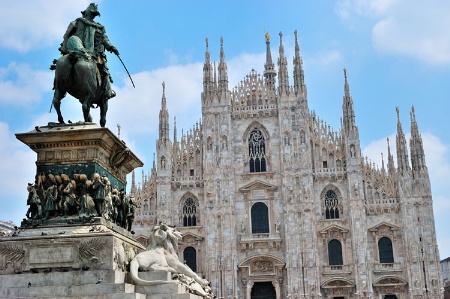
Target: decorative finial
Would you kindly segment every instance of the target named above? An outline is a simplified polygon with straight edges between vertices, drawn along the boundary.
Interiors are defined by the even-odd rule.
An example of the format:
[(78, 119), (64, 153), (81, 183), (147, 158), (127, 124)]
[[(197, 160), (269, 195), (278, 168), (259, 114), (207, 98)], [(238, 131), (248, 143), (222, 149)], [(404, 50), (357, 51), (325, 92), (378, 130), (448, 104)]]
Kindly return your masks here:
[(399, 121), (399, 108), (397, 105), (396, 109), (397, 117)]
[(206, 44), (206, 48), (208, 48), (208, 38), (206, 36), (205, 40)]
[(295, 38), (296, 43), (297, 41), (297, 30), (295, 30), (294, 32)]
[(270, 42), (270, 36), (268, 32), (265, 33), (265, 38), (267, 43)]
[(165, 82), (163, 81), (162, 83), (163, 93), (165, 93)]
[(343, 72), (344, 70), (344, 74), (345, 80), (347, 80), (347, 76), (346, 69), (344, 66)]
[(117, 124), (118, 132), (118, 137), (120, 140), (120, 132), (121, 128), (120, 124)]
[(280, 38), (280, 46), (282, 43), (282, 37), (283, 35), (281, 31), (280, 32), (279, 34)]
[(222, 48), (223, 46), (223, 38), (221, 35), (220, 42)]

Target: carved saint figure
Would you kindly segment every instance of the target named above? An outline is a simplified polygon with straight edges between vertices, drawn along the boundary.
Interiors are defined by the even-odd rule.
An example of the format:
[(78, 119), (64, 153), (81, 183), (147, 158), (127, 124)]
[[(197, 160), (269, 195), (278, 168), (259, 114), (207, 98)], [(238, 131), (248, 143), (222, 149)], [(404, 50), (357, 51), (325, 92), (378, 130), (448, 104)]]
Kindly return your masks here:
[(27, 218), (35, 219), (41, 216), (41, 202), (39, 197), (37, 193), (36, 184), (28, 183), (27, 190), (28, 192), (27, 205), (29, 205), (26, 215)]
[(93, 198), (95, 206), (95, 209), (98, 217), (100, 217), (103, 215), (105, 196), (105, 186), (104, 181), (101, 176), (97, 173), (94, 173), (92, 183), (93, 194), (94, 194)]
[(45, 206), (44, 204), (45, 219), (48, 219), (53, 213), (56, 209), (57, 188), (55, 176), (51, 174), (49, 174), (46, 181), (48, 182), (47, 186), (44, 192), (45, 194)]

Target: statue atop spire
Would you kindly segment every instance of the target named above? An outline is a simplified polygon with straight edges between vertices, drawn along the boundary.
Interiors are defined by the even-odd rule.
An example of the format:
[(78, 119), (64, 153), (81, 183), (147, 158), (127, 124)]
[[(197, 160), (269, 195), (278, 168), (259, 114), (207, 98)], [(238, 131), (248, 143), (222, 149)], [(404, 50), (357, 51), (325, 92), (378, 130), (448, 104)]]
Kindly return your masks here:
[(277, 74), (275, 70), (274, 63), (272, 62), (272, 58), (270, 48), (270, 36), (267, 31), (265, 35), (266, 43), (266, 62), (264, 66), (265, 70), (264, 71), (264, 76), (266, 79), (266, 83), (268, 87), (269, 90), (275, 91), (275, 77)]

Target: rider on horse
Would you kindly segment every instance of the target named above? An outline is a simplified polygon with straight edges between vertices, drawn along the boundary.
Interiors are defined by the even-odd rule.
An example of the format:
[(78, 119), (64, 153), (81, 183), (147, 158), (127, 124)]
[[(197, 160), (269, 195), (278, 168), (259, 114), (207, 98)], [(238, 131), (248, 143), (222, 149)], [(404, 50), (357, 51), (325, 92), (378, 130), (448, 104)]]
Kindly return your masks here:
[(68, 43), (69, 37), (74, 36), (79, 37), (82, 42), (85, 49), (96, 62), (102, 78), (102, 89), (107, 99), (114, 97), (116, 94), (111, 88), (111, 84), (113, 81), (110, 75), (107, 65), (107, 61), (105, 53), (105, 49), (119, 56), (118, 50), (112, 45), (107, 36), (103, 25), (94, 21), (95, 16), (101, 16), (96, 4), (91, 3), (86, 10), (82, 11), (82, 17), (78, 18), (70, 23), (66, 32), (64, 35), (64, 39), (59, 50), (62, 55), (69, 54)]

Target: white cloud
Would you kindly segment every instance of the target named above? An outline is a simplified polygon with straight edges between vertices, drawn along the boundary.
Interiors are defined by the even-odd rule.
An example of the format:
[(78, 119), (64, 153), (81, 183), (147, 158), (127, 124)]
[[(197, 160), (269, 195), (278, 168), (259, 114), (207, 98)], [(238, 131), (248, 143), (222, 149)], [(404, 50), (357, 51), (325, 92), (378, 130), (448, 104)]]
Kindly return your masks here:
[(341, 18), (346, 19), (350, 18), (352, 14), (356, 14), (366, 16), (376, 16), (384, 13), (390, 9), (399, 0), (340, 0), (336, 2), (335, 11)]
[[(91, 1), (86, 0), (74, 1), (55, 1), (51, 4), (48, 0), (35, 0), (24, 3), (23, 1), (9, 1), (3, 4), (0, 13), (0, 47), (24, 52), (46, 47), (53, 44), (56, 41), (62, 41), (62, 32), (64, 33), (68, 25), (67, 20), (71, 20), (81, 16), (80, 11), (85, 9)], [(25, 4), (28, 9), (23, 9)]]
[(344, 19), (348, 19), (354, 16), (362, 16), (371, 18), (375, 21), (372, 31), (373, 42), (375, 49), (382, 53), (405, 55), (413, 57), (430, 64), (446, 64), (450, 63), (450, 31), (446, 29), (450, 27), (450, 18), (447, 17), (450, 13), (450, 2), (446, 0), (433, 0), (425, 2), (418, 0), (385, 0), (381, 1), (375, 0), (366, 1), (362, 0), (343, 0), (338, 2), (335, 9), (337, 14)]
[[(127, 76), (122, 78), (123, 87), (113, 86), (117, 93), (116, 97), (110, 100), (107, 121), (109, 127), (121, 124), (123, 128), (126, 132), (127, 128), (135, 133), (140, 133), (156, 131), (158, 127), (159, 113), (161, 107), (162, 91), (162, 82), (165, 82), (165, 93), (167, 105), (169, 111), (170, 123), (174, 122), (172, 117), (177, 116), (178, 121), (179, 116), (189, 118), (189, 114), (194, 114), (197, 120), (200, 116), (200, 96), (202, 89), (202, 63), (196, 63), (194, 64), (170, 66), (165, 68), (133, 74), (132, 75), (136, 88), (133, 88)], [(93, 118), (98, 120), (98, 112), (92, 112)]]
[(8, 126), (5, 122), (0, 122), (0, 140), (3, 140), (0, 144), (0, 156), (5, 157), (2, 160), (2, 170), (0, 174), (0, 190), (2, 190), (2, 195), (0, 198), (0, 219), (13, 221), (15, 224), (19, 224), (21, 219), (24, 217), (27, 208), (26, 203), (27, 194), (26, 187), (28, 182), (34, 182), (35, 170), (34, 163), (36, 159), (36, 154), (16, 139), (10, 131)]
[(26, 106), (32, 103), (38, 102), (41, 99), (43, 92), (48, 91), (53, 84), (53, 77), (54, 73), (50, 71), (33, 70), (30, 65), (24, 64), (10, 63), (6, 68), (0, 68), (0, 103), (5, 104), (11, 104), (19, 106)]
[(308, 59), (305, 59), (307, 63), (311, 66), (327, 67), (336, 65), (342, 61), (342, 57), (341, 53), (337, 50), (333, 49), (322, 52), (318, 53), (317, 52), (316, 56), (308, 57)]

